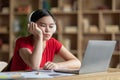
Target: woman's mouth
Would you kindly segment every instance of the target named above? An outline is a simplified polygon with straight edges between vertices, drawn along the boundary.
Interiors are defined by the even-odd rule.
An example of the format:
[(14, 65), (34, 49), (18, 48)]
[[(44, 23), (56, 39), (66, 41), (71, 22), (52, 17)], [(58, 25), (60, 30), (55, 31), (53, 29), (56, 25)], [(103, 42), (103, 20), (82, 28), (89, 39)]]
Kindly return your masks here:
[(50, 37), (50, 34), (44, 34), (45, 37)]

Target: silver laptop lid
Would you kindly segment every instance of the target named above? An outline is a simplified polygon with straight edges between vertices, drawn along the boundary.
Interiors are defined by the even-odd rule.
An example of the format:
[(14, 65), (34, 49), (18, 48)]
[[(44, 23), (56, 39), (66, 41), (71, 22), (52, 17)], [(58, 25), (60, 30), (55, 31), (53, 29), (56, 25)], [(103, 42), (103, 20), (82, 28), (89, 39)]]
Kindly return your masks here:
[(79, 73), (85, 73), (100, 72), (107, 71), (107, 70), (109, 66), (109, 65), (112, 55), (113, 52), (115, 47), (116, 41), (111, 41), (97, 40), (89, 40), (88, 45), (85, 52), (84, 57), (82, 61), (82, 63)]

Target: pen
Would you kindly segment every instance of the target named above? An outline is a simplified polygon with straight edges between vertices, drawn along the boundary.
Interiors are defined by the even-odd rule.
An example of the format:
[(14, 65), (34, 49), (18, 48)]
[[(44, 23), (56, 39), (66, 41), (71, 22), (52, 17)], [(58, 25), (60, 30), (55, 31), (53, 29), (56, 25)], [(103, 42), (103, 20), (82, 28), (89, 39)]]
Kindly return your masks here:
[(36, 72), (36, 75), (40, 75), (40, 72)]

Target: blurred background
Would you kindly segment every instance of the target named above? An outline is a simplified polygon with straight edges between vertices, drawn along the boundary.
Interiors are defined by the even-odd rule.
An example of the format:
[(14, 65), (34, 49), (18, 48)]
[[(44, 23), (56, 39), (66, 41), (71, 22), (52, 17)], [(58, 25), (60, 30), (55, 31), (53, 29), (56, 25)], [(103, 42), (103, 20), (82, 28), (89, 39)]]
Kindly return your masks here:
[[(30, 13), (35, 10), (38, 9), (46, 9), (50, 10), (53, 15), (55, 16), (57, 24), (57, 30), (55, 34), (53, 36), (61, 42), (62, 42), (65, 47), (69, 50), (80, 60), (82, 60), (88, 41), (89, 40), (116, 40), (117, 42), (116, 47), (111, 60), (110, 67), (116, 68), (120, 68), (120, 0), (0, 0), (0, 61), (4, 61), (9, 62), (11, 58), (13, 55), (14, 50), (15, 42), (17, 38), (22, 36), (26, 36), (29, 34), (27, 30), (28, 18)], [(62, 59), (57, 56), (56, 55), (55, 60), (56, 61), (62, 61)]]

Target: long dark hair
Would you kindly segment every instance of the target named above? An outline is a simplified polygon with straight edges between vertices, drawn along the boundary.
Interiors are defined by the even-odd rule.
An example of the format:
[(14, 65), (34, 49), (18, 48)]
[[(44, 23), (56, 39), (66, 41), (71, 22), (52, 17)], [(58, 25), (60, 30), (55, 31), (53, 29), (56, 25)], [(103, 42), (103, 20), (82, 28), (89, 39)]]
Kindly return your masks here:
[(44, 9), (39, 9), (34, 11), (30, 14), (29, 18), (29, 22), (35, 22), (41, 18), (45, 16), (51, 16), (55, 22), (55, 18), (54, 17), (48, 10)]

